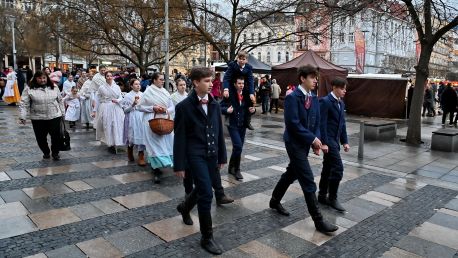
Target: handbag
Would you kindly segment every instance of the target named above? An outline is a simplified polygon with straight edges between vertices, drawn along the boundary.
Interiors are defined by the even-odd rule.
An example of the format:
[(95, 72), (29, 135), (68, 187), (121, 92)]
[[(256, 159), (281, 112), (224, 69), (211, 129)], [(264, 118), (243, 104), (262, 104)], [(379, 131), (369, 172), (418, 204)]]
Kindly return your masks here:
[(153, 133), (160, 135), (166, 135), (171, 133), (174, 129), (174, 121), (170, 118), (170, 114), (167, 113), (169, 117), (165, 118), (156, 118), (156, 112), (153, 118), (154, 119), (149, 120), (149, 125)]
[(64, 119), (63, 118), (61, 119), (60, 134), (61, 143), (60, 147), (60, 151), (67, 151), (71, 150), (70, 141), (70, 136), (66, 128)]

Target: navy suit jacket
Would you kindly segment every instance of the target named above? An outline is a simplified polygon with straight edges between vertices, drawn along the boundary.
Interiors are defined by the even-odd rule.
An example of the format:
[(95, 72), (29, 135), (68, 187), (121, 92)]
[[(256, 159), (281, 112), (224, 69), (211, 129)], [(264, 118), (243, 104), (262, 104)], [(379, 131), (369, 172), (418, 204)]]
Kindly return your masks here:
[(188, 157), (216, 158), (219, 165), (227, 163), (227, 156), (225, 142), (223, 132), (220, 105), (209, 93), (208, 95), (209, 101), (207, 105), (207, 116), (199, 103), (199, 99), (194, 89), (188, 96), (188, 97), (178, 104), (175, 109), (174, 132), (174, 145), (173, 149), (174, 171), (184, 171), (187, 167)]
[(284, 104), (284, 119), (286, 128), (284, 134), (284, 141), (297, 146), (300, 148), (306, 148), (308, 151), (315, 138), (320, 138), (320, 108), (318, 99), (315, 94), (312, 93), (312, 103), (309, 109), (305, 109), (305, 96), (299, 88), (297, 88), (292, 93), (286, 96)]
[[(223, 114), (227, 117), (229, 121), (228, 126), (232, 127), (241, 128), (245, 126), (244, 124), (245, 120), (245, 116), (250, 115), (249, 111), (246, 107), (246, 102), (245, 97), (242, 101), (240, 105), (237, 94), (235, 94), (235, 97), (226, 98), (222, 100), (220, 104), (222, 113)], [(227, 109), (231, 106), (233, 107), (233, 111), (231, 114), (227, 113)]]
[(247, 93), (254, 94), (254, 81), (252, 69), (251, 65), (247, 63), (241, 71), (237, 61), (232, 61), (228, 63), (228, 67), (226, 71), (223, 78), (223, 89), (229, 89), (231, 95), (236, 95), (236, 90), (234, 84), (237, 77), (243, 77), (245, 82), (244, 90), (243, 91), (244, 95)]
[(339, 141), (341, 145), (342, 144), (348, 144), (348, 139), (346, 130), (345, 115), (344, 111), (345, 109), (345, 105), (343, 101), (340, 101), (340, 108), (337, 100), (330, 94), (319, 100), (320, 106), (320, 113), (321, 120), (320, 124), (321, 140), (323, 144), (328, 145), (332, 144), (339, 146)]

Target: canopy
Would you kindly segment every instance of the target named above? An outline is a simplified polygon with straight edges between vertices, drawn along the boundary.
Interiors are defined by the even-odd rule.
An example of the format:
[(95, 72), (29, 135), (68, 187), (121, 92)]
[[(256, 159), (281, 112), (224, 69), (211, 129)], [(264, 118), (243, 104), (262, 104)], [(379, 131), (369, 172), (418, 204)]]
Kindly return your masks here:
[(339, 77), (346, 78), (349, 72), (346, 69), (331, 63), (321, 57), (313, 51), (310, 50), (297, 57), (286, 63), (272, 67), (272, 78), (277, 80), (277, 82), (282, 88), (282, 93), (286, 92), (285, 88), (288, 85), (298, 85), (298, 80), (296, 75), (297, 73), (297, 68), (303, 66), (307, 65), (311, 65), (319, 69), (319, 84), (318, 95), (323, 96), (327, 95), (332, 89), (330, 84), (331, 80), (335, 77)]
[[(253, 72), (256, 73), (270, 74), (271, 72), (271, 67), (268, 65), (256, 59), (253, 55), (249, 55), (248, 60), (248, 64), (250, 64), (253, 68)], [(215, 71), (225, 71), (227, 68), (227, 64), (223, 64), (225, 65), (217, 66), (215, 67)]]

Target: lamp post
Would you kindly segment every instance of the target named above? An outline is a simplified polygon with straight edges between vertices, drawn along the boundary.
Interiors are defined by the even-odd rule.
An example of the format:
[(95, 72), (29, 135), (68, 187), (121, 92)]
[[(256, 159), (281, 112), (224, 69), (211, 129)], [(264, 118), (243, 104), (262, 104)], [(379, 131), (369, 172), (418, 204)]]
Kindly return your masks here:
[(12, 32), (13, 54), (13, 62), (14, 70), (17, 70), (18, 66), (17, 68), (16, 55), (15, 37), (15, 22), (16, 18), (12, 15), (8, 17), (11, 23), (12, 28)]

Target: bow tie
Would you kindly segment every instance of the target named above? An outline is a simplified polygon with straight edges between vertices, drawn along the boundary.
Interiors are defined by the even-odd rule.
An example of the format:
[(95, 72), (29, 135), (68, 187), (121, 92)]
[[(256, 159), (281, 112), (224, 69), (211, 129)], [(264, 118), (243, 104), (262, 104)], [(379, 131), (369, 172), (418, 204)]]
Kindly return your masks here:
[(199, 102), (199, 104), (203, 105), (204, 103), (205, 105), (208, 104), (208, 100), (206, 99), (201, 99)]

